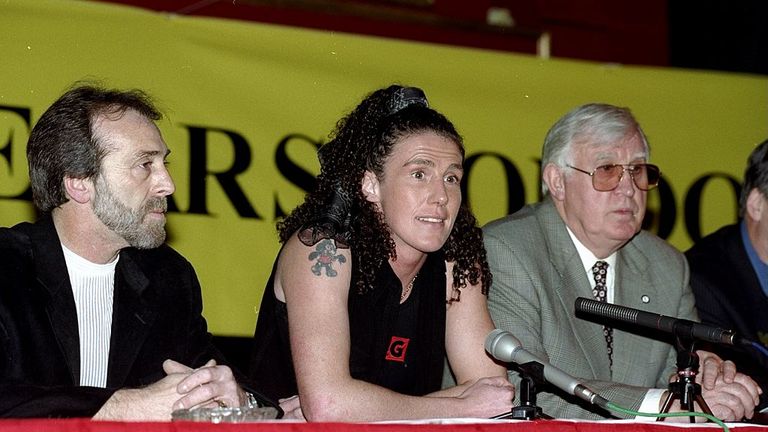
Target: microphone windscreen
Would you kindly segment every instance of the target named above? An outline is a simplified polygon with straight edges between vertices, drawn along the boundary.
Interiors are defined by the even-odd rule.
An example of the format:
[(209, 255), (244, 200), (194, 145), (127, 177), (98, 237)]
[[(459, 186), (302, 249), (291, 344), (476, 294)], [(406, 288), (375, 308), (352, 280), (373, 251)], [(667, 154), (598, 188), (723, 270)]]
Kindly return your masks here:
[(608, 303), (605, 303), (582, 297), (578, 297), (575, 302), (575, 308), (576, 312), (582, 312), (600, 316), (615, 320), (632, 323), (636, 323), (639, 311), (632, 309)]

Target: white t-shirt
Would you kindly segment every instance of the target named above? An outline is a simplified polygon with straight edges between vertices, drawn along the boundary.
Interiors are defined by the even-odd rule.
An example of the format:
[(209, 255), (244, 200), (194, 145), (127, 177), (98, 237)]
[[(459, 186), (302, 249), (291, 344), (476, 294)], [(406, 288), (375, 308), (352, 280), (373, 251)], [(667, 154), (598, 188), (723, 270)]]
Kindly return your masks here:
[(63, 251), (75, 302), (77, 314), (80, 346), (80, 386), (106, 387), (111, 331), (113, 307), (115, 270), (119, 257), (107, 264), (97, 264), (84, 259), (67, 248), (62, 244)]

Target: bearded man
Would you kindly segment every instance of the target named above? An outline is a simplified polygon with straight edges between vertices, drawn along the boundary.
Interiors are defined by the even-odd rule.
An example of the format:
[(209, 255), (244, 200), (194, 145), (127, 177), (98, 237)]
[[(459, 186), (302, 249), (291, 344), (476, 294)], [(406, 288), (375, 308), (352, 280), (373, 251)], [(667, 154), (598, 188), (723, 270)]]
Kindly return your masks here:
[(165, 166), (169, 151), (155, 123), (162, 116), (143, 91), (122, 91), (81, 84), (66, 92), (44, 113), (30, 134), (27, 153), (34, 202), (41, 216), (39, 221), (0, 230), (0, 417), (87, 417), (117, 420), (169, 420), (173, 409), (245, 405), (250, 400), (213, 344), (203, 316), (200, 285), (190, 262), (164, 243), (167, 196), (174, 192), (174, 184)]

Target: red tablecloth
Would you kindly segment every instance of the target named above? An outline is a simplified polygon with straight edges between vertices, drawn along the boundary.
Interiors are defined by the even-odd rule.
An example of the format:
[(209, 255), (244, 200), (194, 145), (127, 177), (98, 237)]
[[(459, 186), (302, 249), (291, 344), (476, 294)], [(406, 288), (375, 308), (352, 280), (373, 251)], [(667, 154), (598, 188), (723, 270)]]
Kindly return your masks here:
[[(682, 432), (686, 430), (679, 425), (671, 425), (655, 423), (615, 422), (575, 422), (560, 420), (549, 421), (541, 420), (527, 422), (521, 421), (506, 422), (414, 424), (398, 423), (383, 424), (379, 423), (314, 423), (268, 422), (235, 424), (227, 423), (218, 424), (186, 422), (153, 423), (99, 422), (83, 419), (49, 419), (15, 420), (0, 420), (0, 432), (207, 432), (526, 432), (530, 431), (537, 432)], [(731, 429), (737, 432), (767, 432), (768, 427), (753, 425), (739, 425)], [(712, 432), (720, 430), (715, 424), (685, 425), (697, 432)]]

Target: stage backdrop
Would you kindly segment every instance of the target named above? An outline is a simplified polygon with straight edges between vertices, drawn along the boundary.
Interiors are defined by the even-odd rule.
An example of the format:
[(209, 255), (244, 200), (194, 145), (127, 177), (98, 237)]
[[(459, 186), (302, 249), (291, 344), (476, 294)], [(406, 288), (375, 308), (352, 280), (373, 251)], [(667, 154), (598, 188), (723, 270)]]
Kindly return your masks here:
[(300, 203), (319, 169), (314, 152), (338, 120), (370, 91), (395, 82), (423, 87), (433, 106), (453, 120), (465, 137), (468, 154), (467, 198), (482, 223), (505, 215), (524, 203), (539, 200), (538, 160), (544, 135), (554, 121), (577, 104), (599, 101), (630, 107), (644, 127), (652, 145), (652, 160), (663, 169), (664, 187), (651, 194), (648, 227), (684, 250), (694, 239), (736, 219), (736, 193), (746, 157), (755, 144), (768, 137), (768, 81), (765, 77), (539, 59), (535, 57), (216, 19), (192, 18), (154, 13), (127, 7), (81, 1), (3, 0), (0, 9), (0, 226), (35, 218), (29, 199), (25, 144), (31, 128), (49, 104), (76, 80), (97, 79), (109, 86), (143, 88), (155, 96), (168, 115), (159, 125), (172, 152), (169, 168), (178, 187), (172, 201), (176, 210), (169, 215), (170, 243), (195, 265), (203, 285), (205, 312), (213, 332), (222, 335), (252, 335), (260, 298), (279, 247), (274, 221)]

